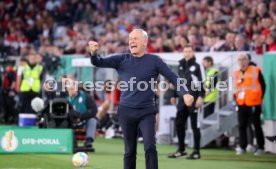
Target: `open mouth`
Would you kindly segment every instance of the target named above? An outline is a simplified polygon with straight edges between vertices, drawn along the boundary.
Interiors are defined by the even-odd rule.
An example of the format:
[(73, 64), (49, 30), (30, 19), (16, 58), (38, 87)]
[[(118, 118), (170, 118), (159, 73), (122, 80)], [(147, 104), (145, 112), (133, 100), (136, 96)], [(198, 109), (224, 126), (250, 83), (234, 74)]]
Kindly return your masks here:
[(134, 49), (138, 48), (137, 47), (136, 45), (133, 45), (129, 48)]

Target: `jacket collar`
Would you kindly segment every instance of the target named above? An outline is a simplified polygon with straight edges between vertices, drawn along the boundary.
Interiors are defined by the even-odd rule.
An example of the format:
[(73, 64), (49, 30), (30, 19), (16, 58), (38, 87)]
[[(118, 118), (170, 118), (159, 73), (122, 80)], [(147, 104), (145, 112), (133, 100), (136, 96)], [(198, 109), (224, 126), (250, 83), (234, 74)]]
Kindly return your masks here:
[(181, 59), (179, 62), (182, 66), (183, 64), (186, 65), (186, 64), (191, 65), (196, 62), (196, 60), (195, 55), (194, 57), (190, 59), (187, 61), (186, 62), (185, 58)]

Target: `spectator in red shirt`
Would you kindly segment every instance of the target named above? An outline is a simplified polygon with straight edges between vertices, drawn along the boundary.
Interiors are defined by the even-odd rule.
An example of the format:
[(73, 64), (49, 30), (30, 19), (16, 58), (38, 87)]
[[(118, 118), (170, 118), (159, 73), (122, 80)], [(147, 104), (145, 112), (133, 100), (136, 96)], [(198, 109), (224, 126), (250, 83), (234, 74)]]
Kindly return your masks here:
[(262, 54), (264, 53), (265, 45), (266, 47), (265, 40), (265, 36), (259, 33), (255, 33), (252, 38), (252, 40), (254, 44), (255, 50), (257, 54)]
[(1, 23), (2, 24), (2, 28), (5, 30), (8, 30), (9, 24), (11, 20), (10, 16), (7, 12), (4, 16), (4, 18)]
[(263, 18), (262, 17), (261, 24), (263, 29), (262, 30), (262, 34), (266, 36), (270, 34), (271, 28), (273, 26), (273, 22), (271, 18), (272, 17), (267, 16)]

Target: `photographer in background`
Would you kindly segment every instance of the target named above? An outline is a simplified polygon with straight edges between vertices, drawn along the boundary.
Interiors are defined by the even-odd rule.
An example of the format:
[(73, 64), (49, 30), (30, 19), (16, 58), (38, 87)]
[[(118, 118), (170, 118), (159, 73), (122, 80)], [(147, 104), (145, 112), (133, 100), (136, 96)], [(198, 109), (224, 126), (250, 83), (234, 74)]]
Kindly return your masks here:
[(63, 81), (66, 87), (66, 89), (68, 93), (67, 100), (70, 105), (73, 109), (70, 109), (69, 117), (72, 122), (73, 126), (84, 127), (86, 128), (86, 140), (84, 144), (85, 147), (93, 147), (92, 144), (95, 139), (97, 122), (95, 116), (97, 112), (97, 106), (92, 96), (89, 94), (81, 90), (79, 90), (79, 87), (77, 83), (72, 79), (68, 78), (64, 78)]
[[(43, 128), (79, 128), (86, 128), (86, 138), (84, 146), (88, 148), (93, 148), (92, 144), (95, 139), (97, 123), (97, 121), (95, 117), (97, 112), (97, 106), (92, 96), (88, 93), (80, 89), (78, 83), (71, 78), (62, 78), (62, 93), (65, 88), (67, 92), (65, 97), (65, 94), (59, 95), (56, 93), (61, 91), (53, 79), (46, 79), (44, 86), (44, 90), (49, 93), (49, 92), (53, 93), (43, 100), (37, 97), (32, 100), (31, 104), (33, 109), (39, 116), (39, 120), (38, 125)], [(53, 123), (54, 122), (53, 126), (48, 125)], [(69, 106), (67, 109), (67, 104)]]

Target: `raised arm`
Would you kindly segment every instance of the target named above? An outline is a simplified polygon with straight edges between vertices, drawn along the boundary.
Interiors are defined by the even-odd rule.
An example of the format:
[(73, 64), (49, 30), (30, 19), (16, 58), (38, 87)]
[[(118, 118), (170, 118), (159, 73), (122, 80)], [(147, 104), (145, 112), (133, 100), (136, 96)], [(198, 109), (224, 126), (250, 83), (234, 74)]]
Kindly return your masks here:
[(187, 106), (191, 106), (194, 100), (193, 96), (192, 96), (188, 93), (188, 89), (185, 84), (183, 80), (181, 80), (181, 78), (168, 67), (166, 63), (165, 64), (161, 58), (158, 58), (157, 61), (157, 66), (158, 72), (166, 78), (174, 85), (177, 90), (178, 95), (183, 97), (184, 101)]
[(91, 62), (94, 66), (98, 67), (111, 68), (117, 69), (121, 63), (122, 57), (121, 55), (117, 55), (106, 58), (102, 58), (97, 55), (97, 51), (99, 47), (98, 43), (94, 41), (89, 41), (89, 46), (91, 58)]

